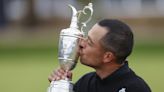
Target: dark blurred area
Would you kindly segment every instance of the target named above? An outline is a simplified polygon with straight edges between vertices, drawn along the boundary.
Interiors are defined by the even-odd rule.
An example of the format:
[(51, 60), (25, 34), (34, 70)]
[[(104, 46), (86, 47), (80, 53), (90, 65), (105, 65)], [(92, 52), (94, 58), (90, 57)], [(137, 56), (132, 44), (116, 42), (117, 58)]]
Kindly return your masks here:
[(6, 22), (7, 22), (5, 12), (5, 6), (6, 4), (4, 0), (0, 0), (0, 27), (1, 27), (5, 26)]

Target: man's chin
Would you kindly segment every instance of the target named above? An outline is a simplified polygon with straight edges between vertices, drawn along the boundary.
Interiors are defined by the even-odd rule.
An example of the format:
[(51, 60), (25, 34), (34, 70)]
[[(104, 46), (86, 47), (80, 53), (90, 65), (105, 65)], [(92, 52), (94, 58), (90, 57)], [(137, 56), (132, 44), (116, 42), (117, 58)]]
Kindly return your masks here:
[(84, 61), (82, 58), (82, 57), (80, 57), (80, 63), (83, 64), (84, 64), (83, 60)]
[(80, 63), (84, 65), (85, 65), (89, 66), (85, 63), (85, 60), (81, 58), (80, 59)]

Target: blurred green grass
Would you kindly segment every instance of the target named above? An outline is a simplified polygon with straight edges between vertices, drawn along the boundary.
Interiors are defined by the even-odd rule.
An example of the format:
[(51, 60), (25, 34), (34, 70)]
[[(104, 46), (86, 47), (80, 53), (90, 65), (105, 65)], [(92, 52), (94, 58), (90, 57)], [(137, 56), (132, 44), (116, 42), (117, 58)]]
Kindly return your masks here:
[[(52, 71), (53, 69), (58, 67), (57, 54), (57, 47), (55, 46), (53, 47), (43, 47), (25, 48), (17, 47), (10, 48), (8, 47), (0, 48), (0, 92), (46, 92), (47, 88), (49, 85), (47, 78)], [(132, 54), (128, 59), (129, 61), (130, 67), (140, 76), (145, 79), (145, 80), (150, 86), (152, 90), (152, 92), (161, 92), (163, 88), (164, 80), (163, 81), (164, 75), (163, 71), (164, 69), (164, 45), (162, 44), (139, 44), (141, 45), (136, 45)], [(79, 63), (73, 72), (74, 74), (73, 78), (73, 82), (77, 81), (81, 76), (87, 72), (92, 71), (94, 70), (82, 65)]]

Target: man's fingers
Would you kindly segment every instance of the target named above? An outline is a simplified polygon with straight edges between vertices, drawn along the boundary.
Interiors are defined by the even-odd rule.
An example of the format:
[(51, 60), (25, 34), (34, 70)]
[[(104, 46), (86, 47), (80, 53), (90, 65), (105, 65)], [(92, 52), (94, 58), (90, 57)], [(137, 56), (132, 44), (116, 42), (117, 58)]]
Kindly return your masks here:
[(57, 80), (66, 79), (67, 78), (72, 79), (72, 72), (70, 71), (66, 71), (61, 68), (57, 68), (59, 69), (54, 70), (48, 78), (48, 79), (50, 82), (53, 81)]
[(50, 75), (48, 78), (49, 82), (54, 81), (56, 79), (54, 78)]
[(59, 68), (59, 69), (53, 71), (53, 75), (55, 75), (59, 77), (64, 75), (65, 71), (63, 69)]

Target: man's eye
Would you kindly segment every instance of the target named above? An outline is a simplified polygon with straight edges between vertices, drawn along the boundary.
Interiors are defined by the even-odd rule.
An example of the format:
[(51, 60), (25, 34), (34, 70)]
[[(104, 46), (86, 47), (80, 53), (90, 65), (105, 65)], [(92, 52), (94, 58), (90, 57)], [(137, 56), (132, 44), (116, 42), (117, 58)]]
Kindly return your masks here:
[(91, 44), (90, 40), (87, 40), (88, 45), (92, 46), (92, 42)]

